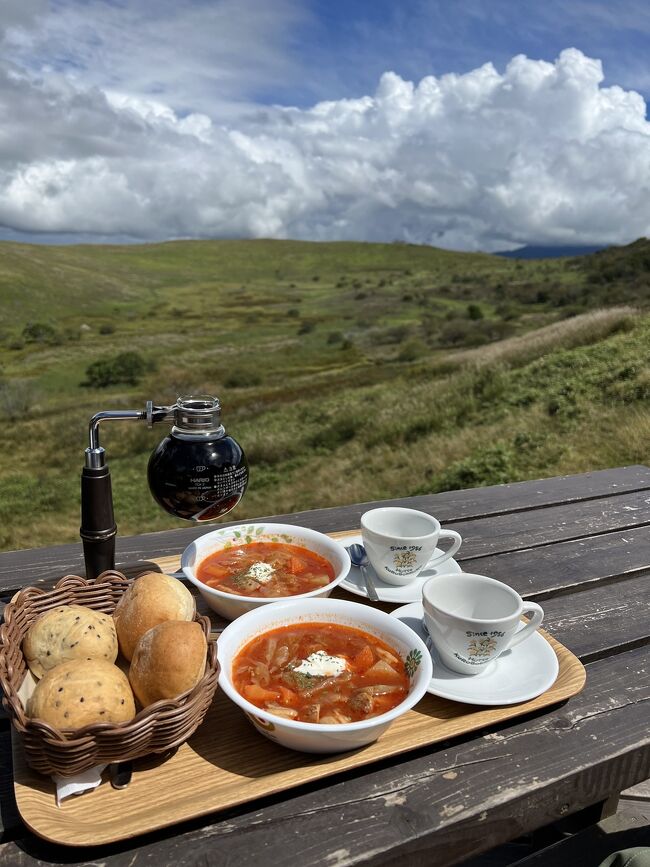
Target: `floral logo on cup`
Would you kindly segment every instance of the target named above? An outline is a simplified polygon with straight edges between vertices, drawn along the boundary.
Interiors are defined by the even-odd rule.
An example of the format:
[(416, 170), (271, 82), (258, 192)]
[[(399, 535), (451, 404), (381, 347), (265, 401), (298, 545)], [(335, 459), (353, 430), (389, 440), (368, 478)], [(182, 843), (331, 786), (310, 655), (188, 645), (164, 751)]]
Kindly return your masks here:
[(417, 559), (415, 553), (412, 551), (400, 551), (394, 555), (394, 564), (397, 569), (408, 569), (415, 566)]
[(468, 643), (468, 655), (471, 657), (488, 657), (493, 653), (497, 645), (495, 639), (491, 638), (485, 638), (481, 639), (474, 639)]

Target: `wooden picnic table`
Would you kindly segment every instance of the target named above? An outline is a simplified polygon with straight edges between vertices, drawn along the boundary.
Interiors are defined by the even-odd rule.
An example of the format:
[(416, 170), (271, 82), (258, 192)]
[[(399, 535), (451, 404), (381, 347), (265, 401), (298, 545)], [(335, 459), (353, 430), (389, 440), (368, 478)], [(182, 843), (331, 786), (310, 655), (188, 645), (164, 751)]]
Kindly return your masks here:
[[(545, 629), (578, 656), (588, 670), (585, 690), (566, 702), (451, 741), (434, 745), (156, 833), (93, 850), (59, 847), (39, 839), (22, 824), (13, 797), (9, 725), (3, 720), (0, 800), (3, 828), (0, 864), (99, 863), (110, 865), (157, 864), (317, 865), (457, 864), (492, 848), (606, 800), (650, 776), (650, 673), (648, 579), (650, 572), (650, 467), (634, 466), (565, 477), (386, 501), (427, 511), (464, 537), (458, 560), (464, 570), (487, 574), (511, 584), (523, 597), (541, 602), (546, 612)], [(65, 574), (84, 574), (80, 544), (0, 554), (0, 593), (5, 602), (24, 585), (49, 585)], [(118, 539), (118, 568), (133, 569), (135, 561), (179, 553), (192, 539), (206, 531), (205, 526)], [(361, 514), (378, 503), (365, 503), (278, 516), (275, 520), (329, 532), (358, 528)]]

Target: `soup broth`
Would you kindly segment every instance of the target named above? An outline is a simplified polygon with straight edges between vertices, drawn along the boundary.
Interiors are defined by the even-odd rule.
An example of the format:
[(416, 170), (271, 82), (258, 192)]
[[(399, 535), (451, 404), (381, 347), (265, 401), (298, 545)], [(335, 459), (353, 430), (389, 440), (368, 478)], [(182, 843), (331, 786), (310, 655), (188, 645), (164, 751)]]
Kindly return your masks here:
[(251, 703), (280, 717), (321, 724), (346, 723), (367, 719), (389, 711), (405, 699), (409, 690), (409, 680), (404, 663), (397, 652), (376, 637), (361, 630), (333, 623), (301, 623), (273, 630), (253, 639), (236, 656), (232, 665), (232, 680), (237, 691)]
[(334, 578), (334, 568), (325, 558), (301, 546), (275, 542), (252, 542), (248, 544), (232, 546), (212, 554), (199, 565), (197, 576), (200, 581), (216, 589), (237, 595), (257, 597), (282, 597), (306, 593), (328, 585)]

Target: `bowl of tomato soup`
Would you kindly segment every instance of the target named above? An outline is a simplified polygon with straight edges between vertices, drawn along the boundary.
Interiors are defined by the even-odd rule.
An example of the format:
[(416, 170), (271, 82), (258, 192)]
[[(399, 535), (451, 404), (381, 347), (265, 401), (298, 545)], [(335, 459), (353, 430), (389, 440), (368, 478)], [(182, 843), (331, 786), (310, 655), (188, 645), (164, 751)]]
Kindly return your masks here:
[(181, 568), (186, 576), (197, 588), (209, 606), (224, 617), (231, 620), (255, 608), (286, 598), (327, 596), (348, 574), (351, 563), (347, 552), (342, 544), (322, 533), (306, 528), (283, 524), (256, 523), (222, 528), (201, 536), (187, 547), (181, 557)]
[(426, 646), (414, 631), (397, 619), (368, 605), (344, 600), (313, 598), (287, 599), (249, 612), (227, 626), (219, 638), (217, 649), (220, 666), (219, 686), (233, 702), (240, 707), (257, 730), (271, 740), (295, 750), (316, 753), (333, 753), (354, 749), (377, 740), (393, 721), (408, 711), (423, 697), (432, 677), (432, 661)]

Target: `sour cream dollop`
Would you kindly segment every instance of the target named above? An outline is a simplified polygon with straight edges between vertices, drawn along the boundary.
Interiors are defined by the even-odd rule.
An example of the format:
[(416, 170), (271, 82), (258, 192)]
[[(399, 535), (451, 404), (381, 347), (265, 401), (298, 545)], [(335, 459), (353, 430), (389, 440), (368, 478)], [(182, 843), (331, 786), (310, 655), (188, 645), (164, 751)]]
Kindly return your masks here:
[(293, 671), (313, 676), (330, 677), (337, 676), (347, 669), (347, 664), (346, 659), (329, 655), (324, 651), (320, 650), (309, 655), (306, 659), (301, 661), (300, 665), (295, 667)]

